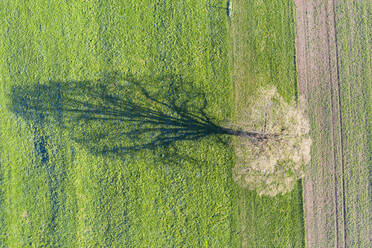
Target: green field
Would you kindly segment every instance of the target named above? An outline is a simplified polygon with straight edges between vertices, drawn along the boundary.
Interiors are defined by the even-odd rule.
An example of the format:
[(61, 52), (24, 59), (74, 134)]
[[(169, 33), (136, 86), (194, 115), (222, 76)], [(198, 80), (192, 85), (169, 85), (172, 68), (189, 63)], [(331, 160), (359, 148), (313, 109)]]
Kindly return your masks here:
[[(300, 185), (292, 193), (274, 198), (260, 197), (237, 186), (231, 176), (234, 163), (234, 154), (230, 137), (213, 135), (193, 140), (181, 140), (164, 147), (143, 148), (129, 153), (122, 153), (131, 143), (120, 136), (131, 125), (105, 117), (118, 115), (122, 103), (112, 100), (133, 98), (138, 106), (148, 106), (164, 110), (162, 104), (152, 102), (139, 91), (128, 91), (128, 84), (135, 82), (155, 96), (159, 102), (168, 103), (172, 100), (166, 92), (181, 89), (176, 105), (187, 102), (190, 113), (206, 116), (219, 125), (238, 117), (237, 102), (236, 88), (238, 84), (247, 92), (262, 84), (276, 84), (281, 94), (289, 99), (295, 96), (293, 1), (260, 1), (234, 2), (234, 15), (229, 19), (226, 14), (224, 1), (198, 1), (194, 0), (162, 1), (56, 1), (33, 0), (29, 1), (1, 1), (0, 6), (0, 162), (0, 247), (254, 247), (303, 247), (302, 205)], [(238, 40), (246, 59), (237, 56), (232, 41)], [(240, 39), (236, 31), (240, 21), (244, 24)], [(133, 143), (138, 146), (147, 142), (137, 139)], [(103, 111), (91, 113), (92, 106)], [(236, 72), (245, 74), (237, 81)]]

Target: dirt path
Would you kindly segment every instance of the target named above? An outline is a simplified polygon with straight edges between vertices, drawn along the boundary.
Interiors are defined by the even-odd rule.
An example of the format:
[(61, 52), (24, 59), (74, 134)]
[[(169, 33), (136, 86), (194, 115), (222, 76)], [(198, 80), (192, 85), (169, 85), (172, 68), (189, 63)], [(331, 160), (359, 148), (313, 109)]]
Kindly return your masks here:
[(309, 107), (309, 114), (313, 129), (312, 136), (314, 142), (313, 147), (312, 164), (306, 168), (303, 186), (304, 190), (305, 236), (307, 247), (346, 247), (345, 204), (343, 146), (339, 71), (338, 64), (336, 22), (334, 9), (335, 5), (333, 0), (323, 1), (296, 0), (296, 25), (297, 35), (296, 39), (299, 94), (306, 97)]

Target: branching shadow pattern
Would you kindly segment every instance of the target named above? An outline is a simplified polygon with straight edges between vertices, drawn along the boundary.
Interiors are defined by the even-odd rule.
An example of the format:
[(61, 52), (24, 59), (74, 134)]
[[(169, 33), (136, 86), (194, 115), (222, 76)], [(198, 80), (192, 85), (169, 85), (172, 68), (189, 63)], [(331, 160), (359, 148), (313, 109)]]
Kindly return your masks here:
[[(12, 111), (35, 125), (41, 125), (46, 122), (54, 124), (56, 127), (68, 129), (70, 135), (72, 139), (88, 148), (91, 152), (104, 154), (111, 153), (123, 155), (143, 150), (152, 150), (170, 146), (180, 141), (191, 140), (198, 140), (210, 136), (227, 134), (232, 135), (242, 135), (244, 132), (222, 127), (206, 113), (208, 104), (205, 94), (196, 88), (194, 84), (178, 75), (170, 75), (154, 78), (139, 78), (132, 75), (123, 75), (119, 73), (106, 73), (100, 80), (60, 82), (52, 81), (46, 84), (38, 84), (32, 87), (20, 86), (12, 88)], [(251, 132), (252, 137), (256, 134)]]

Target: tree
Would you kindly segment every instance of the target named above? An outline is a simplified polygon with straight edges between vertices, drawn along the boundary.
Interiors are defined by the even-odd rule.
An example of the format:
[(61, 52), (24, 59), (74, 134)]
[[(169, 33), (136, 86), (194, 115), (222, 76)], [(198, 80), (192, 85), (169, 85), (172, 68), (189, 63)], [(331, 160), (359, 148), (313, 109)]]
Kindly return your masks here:
[(241, 138), (235, 139), (235, 146), (237, 161), (234, 170), (234, 178), (240, 184), (252, 190), (256, 190), (258, 194), (263, 195), (275, 196), (280, 193), (283, 194), (292, 190), (297, 180), (303, 176), (303, 166), (307, 164), (310, 160), (310, 152), (311, 140), (309, 136), (309, 131), (310, 127), (305, 113), (304, 102), (301, 100), (298, 107), (294, 102), (288, 103), (280, 96), (274, 87), (259, 88), (257, 96), (251, 99), (250, 108), (246, 110), (245, 114), (246, 120), (238, 123), (237, 126), (242, 129), (253, 130), (260, 130), (265, 134), (269, 135), (270, 138), (256, 142)]

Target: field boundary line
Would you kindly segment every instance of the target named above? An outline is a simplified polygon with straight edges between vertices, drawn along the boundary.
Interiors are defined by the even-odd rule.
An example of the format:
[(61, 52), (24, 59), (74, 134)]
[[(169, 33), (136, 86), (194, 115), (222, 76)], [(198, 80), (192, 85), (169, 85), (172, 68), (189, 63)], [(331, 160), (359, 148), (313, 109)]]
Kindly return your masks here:
[[(295, 60), (296, 65), (297, 81), (297, 94), (299, 98), (301, 94), (307, 99), (308, 88), (308, 84), (307, 80), (308, 76), (308, 68), (307, 53), (306, 30), (308, 19), (307, 21), (306, 14), (306, 3), (302, 0), (295, 0), (295, 21), (296, 25), (295, 36), (295, 47), (296, 51), (295, 55), (296, 61)], [(313, 182), (306, 177), (303, 178), (302, 190), (304, 222), (304, 238), (305, 246), (310, 245), (309, 241), (313, 240), (313, 233), (307, 230), (306, 225), (311, 226), (315, 225), (314, 218), (306, 218), (306, 216), (314, 216), (313, 207), (314, 209)]]

